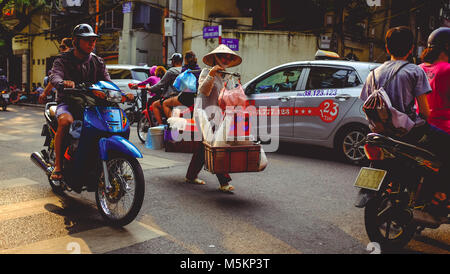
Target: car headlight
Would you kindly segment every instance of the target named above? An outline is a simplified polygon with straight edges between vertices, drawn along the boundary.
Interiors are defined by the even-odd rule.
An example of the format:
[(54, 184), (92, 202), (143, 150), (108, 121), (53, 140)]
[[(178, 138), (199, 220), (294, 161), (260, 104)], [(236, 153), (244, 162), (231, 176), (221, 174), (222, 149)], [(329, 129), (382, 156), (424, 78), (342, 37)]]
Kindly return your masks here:
[(106, 95), (106, 100), (115, 103), (120, 103), (122, 100), (122, 93), (120, 91), (114, 90), (107, 90)]

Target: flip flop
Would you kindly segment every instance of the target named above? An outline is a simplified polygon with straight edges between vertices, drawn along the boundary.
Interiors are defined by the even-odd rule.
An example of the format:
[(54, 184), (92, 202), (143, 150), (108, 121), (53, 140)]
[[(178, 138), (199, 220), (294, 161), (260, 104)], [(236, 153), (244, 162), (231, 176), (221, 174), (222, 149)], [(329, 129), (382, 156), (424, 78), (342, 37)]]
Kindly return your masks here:
[(50, 176), (50, 179), (53, 180), (59, 180), (63, 179), (63, 175), (61, 171), (56, 171), (54, 170)]
[(220, 185), (219, 190), (226, 193), (231, 193), (234, 189), (234, 187), (233, 186), (228, 184), (229, 185), (221, 186)]
[(185, 178), (185, 182), (187, 183), (201, 185), (205, 185), (206, 183), (206, 182), (197, 178), (193, 180), (192, 180)]

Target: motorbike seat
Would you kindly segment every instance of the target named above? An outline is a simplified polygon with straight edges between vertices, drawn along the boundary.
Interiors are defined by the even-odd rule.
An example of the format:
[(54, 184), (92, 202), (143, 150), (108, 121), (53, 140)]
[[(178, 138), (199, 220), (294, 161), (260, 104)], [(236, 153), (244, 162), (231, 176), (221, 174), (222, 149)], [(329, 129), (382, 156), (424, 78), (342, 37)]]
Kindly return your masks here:
[(56, 118), (56, 112), (57, 106), (51, 106), (49, 109), (50, 117), (52, 118)]
[(427, 150), (417, 146), (410, 144), (388, 137), (378, 134), (374, 133), (370, 133), (367, 137), (367, 143), (387, 148), (392, 147), (402, 152), (421, 157), (427, 160), (434, 161), (438, 161), (437, 156), (433, 153)]
[(45, 115), (46, 119), (50, 121), (51, 122), (55, 122), (57, 121), (56, 117), (57, 103), (53, 102), (49, 102), (51, 103), (47, 103), (45, 107)]

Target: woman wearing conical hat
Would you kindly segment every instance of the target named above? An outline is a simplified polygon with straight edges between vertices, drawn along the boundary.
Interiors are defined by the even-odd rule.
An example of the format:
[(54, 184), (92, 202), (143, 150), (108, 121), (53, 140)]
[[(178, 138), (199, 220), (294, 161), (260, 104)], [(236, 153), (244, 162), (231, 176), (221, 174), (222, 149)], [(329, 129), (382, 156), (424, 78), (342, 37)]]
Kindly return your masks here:
[[(219, 94), (224, 85), (228, 80), (229, 76), (219, 72), (227, 70), (226, 68), (237, 66), (242, 62), (242, 58), (239, 56), (225, 45), (219, 45), (215, 50), (204, 56), (203, 61), (204, 63), (213, 68), (207, 68), (203, 69), (200, 75), (199, 80), (198, 94), (196, 100), (194, 110), (194, 115), (198, 109), (206, 109), (213, 106), (219, 108), (218, 102)], [(203, 166), (205, 161), (204, 156), (204, 149), (203, 145), (194, 154), (191, 160), (186, 176), (186, 182), (197, 184), (206, 184), (203, 180), (198, 179), (197, 177)], [(230, 192), (234, 190), (233, 186), (229, 184), (231, 177), (227, 174), (216, 174), (220, 184), (219, 190), (226, 192)], [(211, 121), (214, 117), (214, 114), (207, 118)]]

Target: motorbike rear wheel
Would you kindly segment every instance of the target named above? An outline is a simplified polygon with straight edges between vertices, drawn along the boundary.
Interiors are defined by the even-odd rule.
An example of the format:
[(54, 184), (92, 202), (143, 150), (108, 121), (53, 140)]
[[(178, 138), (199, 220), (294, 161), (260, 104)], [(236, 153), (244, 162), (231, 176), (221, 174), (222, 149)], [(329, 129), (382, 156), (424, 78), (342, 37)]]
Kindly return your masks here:
[(141, 117), (138, 122), (137, 127), (137, 133), (139, 140), (143, 143), (145, 143), (147, 138), (147, 134), (149, 130), (150, 127), (153, 127), (157, 125), (157, 122), (152, 113), (149, 114), (150, 118), (150, 122), (146, 117), (146, 116), (142, 114)]
[[(109, 178), (112, 188), (108, 194), (106, 191), (103, 172), (102, 172), (96, 192), (96, 201), (98, 209), (105, 220), (112, 226), (125, 226), (134, 220), (141, 208), (144, 199), (145, 185), (144, 177), (142, 169), (137, 159), (121, 153), (112, 153), (109, 160), (107, 162), (107, 166), (109, 174)], [(127, 202), (130, 205), (126, 206)]]
[(135, 123), (138, 118), (138, 111), (137, 113), (134, 109), (134, 107), (131, 107), (127, 109), (126, 108), (125, 113), (129, 122), (130, 127), (131, 126)]
[(407, 208), (397, 207), (396, 205), (398, 201), (393, 201), (399, 198), (391, 199), (390, 195), (383, 194), (369, 201), (365, 208), (365, 223), (366, 231), (370, 241), (378, 243), (383, 251), (397, 251), (406, 245), (413, 237), (418, 227), (412, 222), (412, 216)]

